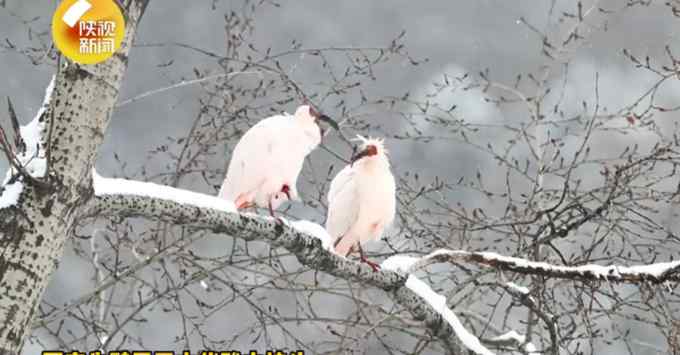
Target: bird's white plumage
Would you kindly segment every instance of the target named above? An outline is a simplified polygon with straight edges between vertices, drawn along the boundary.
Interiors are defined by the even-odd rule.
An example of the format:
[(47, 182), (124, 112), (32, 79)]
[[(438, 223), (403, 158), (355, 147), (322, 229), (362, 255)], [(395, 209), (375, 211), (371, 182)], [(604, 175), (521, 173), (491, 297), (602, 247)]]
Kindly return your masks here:
[(380, 239), (384, 231), (393, 221), (396, 209), (396, 186), (384, 148), (380, 140), (362, 138), (364, 142), (364, 148), (372, 145), (377, 148), (377, 155), (363, 158), (351, 165), (344, 167), (336, 176), (331, 183), (328, 198), (329, 203), (326, 227), (332, 238), (341, 238), (335, 249), (337, 254), (346, 255), (355, 244)]
[(289, 186), (291, 199), (297, 199), (297, 193), (296, 182), (303, 165), (305, 157), (320, 143), (321, 137), (320, 130), (313, 117), (309, 115), (309, 106), (301, 106), (294, 115), (283, 114), (265, 118), (249, 129), (241, 138), (233, 150), (226, 177), (219, 193), (220, 197), (233, 201), (238, 209), (253, 204), (262, 207), (268, 207), (271, 200), (272, 208), (277, 208), (287, 197), (281, 190), (283, 185)]
[(328, 212), (326, 224), (326, 228), (331, 237), (335, 239), (339, 236), (345, 235), (356, 221), (360, 208), (354, 172), (351, 166), (347, 165), (341, 170), (331, 182), (328, 195)]

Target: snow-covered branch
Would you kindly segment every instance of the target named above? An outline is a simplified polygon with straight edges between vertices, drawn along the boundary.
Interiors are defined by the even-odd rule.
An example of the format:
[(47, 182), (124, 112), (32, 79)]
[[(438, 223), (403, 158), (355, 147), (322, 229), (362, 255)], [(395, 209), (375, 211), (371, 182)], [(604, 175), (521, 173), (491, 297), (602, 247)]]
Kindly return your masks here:
[[(493, 353), (481, 344), (479, 339), (465, 329), (463, 325), (453, 311), (448, 307), (445, 297), (437, 293), (428, 285), (413, 275), (409, 275), (405, 286), (419, 296), (441, 315), (447, 321), (454, 331), (459, 340), (464, 344), (466, 348), (477, 354), (484, 355), (493, 355)], [(403, 273), (410, 268), (410, 266), (418, 259), (397, 255), (387, 259), (381, 265), (383, 269), (391, 270)]]
[[(530, 294), (530, 290), (526, 287), (521, 286), (512, 282), (508, 282), (501, 286), (504, 287), (506, 291), (512, 295), (522, 304), (537, 315), (545, 324), (550, 336), (551, 346), (545, 352), (555, 355), (559, 354), (558, 341), (558, 329), (557, 318), (540, 307), (536, 299)], [(527, 343), (523, 348), (525, 352), (529, 353), (531, 355), (535, 348), (532, 343)], [(516, 340), (520, 343), (524, 343), (524, 340), (520, 341), (518, 337)]]
[[(417, 320), (423, 321), (432, 333), (449, 342), (449, 337), (455, 334), (467, 348), (479, 354), (491, 354), (477, 338), (466, 330), (448, 306), (444, 297), (435, 293), (428, 285), (410, 274), (433, 263), (456, 263), (467, 262), (512, 272), (583, 281), (603, 280), (633, 283), (647, 281), (656, 283), (679, 280), (680, 262), (669, 262), (636, 266), (601, 266), (597, 265), (561, 266), (504, 256), (490, 252), (471, 252), (459, 250), (438, 250), (422, 258), (400, 255), (393, 256), (383, 262), (381, 271), (375, 272), (367, 265), (348, 260), (329, 251), (330, 240), (322, 226), (306, 221), (287, 222), (285, 226), (278, 224), (270, 217), (247, 213), (238, 213), (230, 202), (216, 197), (146, 182), (104, 178), (93, 171), (94, 197), (89, 206), (88, 215), (105, 215), (136, 216), (199, 228), (249, 241), (256, 240), (267, 242), (274, 247), (282, 247), (294, 253), (302, 265), (336, 276), (356, 281), (382, 289), (393, 294), (396, 301), (409, 310)], [(507, 288), (518, 296), (528, 295), (528, 289), (509, 283)]]
[(643, 282), (660, 283), (668, 281), (680, 281), (680, 261), (661, 262), (652, 264), (631, 266), (615, 265), (604, 266), (593, 264), (589, 264), (577, 266), (569, 266), (555, 265), (544, 262), (537, 262), (515, 257), (510, 257), (491, 252), (472, 252), (461, 250), (449, 250), (441, 249), (414, 261), (406, 272), (412, 272), (436, 263), (456, 263), (467, 262), (494, 268), (500, 270), (532, 275), (540, 275), (553, 278), (569, 279), (581, 281), (593, 281), (604, 280), (612, 282), (631, 283), (639, 283)]
[(249, 213), (235, 213), (232, 203), (215, 197), (145, 182), (104, 178), (94, 173), (93, 177), (94, 197), (91, 201), (86, 215), (93, 216), (103, 215), (136, 216), (203, 229), (249, 241), (257, 240), (269, 243), (273, 247), (281, 247), (295, 254), (300, 263), (304, 266), (342, 278), (359, 282), (379, 288), (392, 294), (396, 302), (408, 309), (415, 319), (424, 322), (430, 332), (441, 339), (450, 346), (458, 348), (451, 340), (454, 331), (449, 322), (443, 319), (439, 311), (428, 304), (407, 285), (408, 277), (385, 268), (375, 273), (368, 265), (348, 260), (328, 250), (328, 242), (319, 231), (323, 227), (311, 228), (311, 222), (295, 222), (282, 225), (276, 222), (273, 218)]
[[(663, 262), (645, 265), (628, 266), (616, 265), (603, 266), (591, 264), (576, 266), (564, 266), (532, 261), (520, 258), (504, 256), (491, 252), (472, 252), (461, 250), (446, 250), (442, 249), (420, 258), (401, 255), (393, 256), (383, 262), (383, 266), (405, 273), (412, 273), (434, 263), (470, 263), (502, 270), (525, 274), (581, 281), (594, 281), (605, 280), (610, 282), (633, 283), (649, 282), (656, 283), (680, 280), (680, 261)], [(536, 314), (545, 323), (550, 335), (551, 345), (548, 351), (553, 354), (558, 354), (558, 335), (556, 319), (553, 315), (543, 311), (536, 301), (530, 294), (530, 289), (508, 281), (502, 286), (528, 308)], [(525, 353), (534, 354), (536, 349), (533, 344), (529, 343), (520, 347)], [(474, 349), (475, 342), (470, 345), (459, 335), (464, 344), (470, 349)], [(524, 339), (515, 338), (516, 345), (524, 345)], [(459, 329), (454, 326), (458, 334)]]
[(485, 340), (484, 343), (489, 345), (493, 345), (499, 347), (515, 347), (520, 349), (524, 354), (531, 355), (540, 355), (533, 343), (527, 341), (525, 336), (520, 334), (513, 330), (511, 330), (503, 334), (490, 339)]

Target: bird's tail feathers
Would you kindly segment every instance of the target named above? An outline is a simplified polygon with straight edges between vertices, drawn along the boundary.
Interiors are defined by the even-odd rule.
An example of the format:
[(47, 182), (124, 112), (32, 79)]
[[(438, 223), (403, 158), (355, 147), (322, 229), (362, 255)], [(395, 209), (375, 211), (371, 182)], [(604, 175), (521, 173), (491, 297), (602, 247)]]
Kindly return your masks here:
[(217, 196), (220, 198), (230, 200), (229, 193), (230, 188), (229, 190), (228, 182), (225, 180), (221, 186)]

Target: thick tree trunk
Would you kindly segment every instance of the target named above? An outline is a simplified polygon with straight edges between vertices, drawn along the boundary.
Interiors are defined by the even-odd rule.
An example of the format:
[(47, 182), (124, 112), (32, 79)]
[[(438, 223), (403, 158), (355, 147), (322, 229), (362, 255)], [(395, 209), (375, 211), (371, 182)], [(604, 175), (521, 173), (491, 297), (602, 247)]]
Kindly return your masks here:
[[(62, 255), (64, 245), (71, 232), (75, 220), (82, 211), (84, 204), (92, 196), (91, 173), (98, 149), (103, 140), (127, 65), (129, 52), (138, 22), (149, 0), (129, 0), (124, 2), (127, 22), (126, 37), (119, 52), (104, 63), (96, 65), (79, 65), (72, 63), (63, 63), (53, 82), (54, 87), (45, 101), (47, 108), (37, 119), (44, 124), (40, 140), (44, 156), (49, 159), (47, 175), (37, 184), (27, 177), (18, 176), (13, 177), (24, 186), (17, 204), (0, 209), (0, 318), (0, 354), (18, 354), (30, 329), (29, 325), (37, 309), (50, 278)], [(50, 147), (50, 154), (44, 153)]]

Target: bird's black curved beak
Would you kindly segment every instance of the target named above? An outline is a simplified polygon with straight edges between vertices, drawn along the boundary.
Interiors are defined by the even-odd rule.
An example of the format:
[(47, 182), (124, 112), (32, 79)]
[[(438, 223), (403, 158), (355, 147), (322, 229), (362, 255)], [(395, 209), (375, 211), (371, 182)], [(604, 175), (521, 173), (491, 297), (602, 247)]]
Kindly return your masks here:
[(330, 126), (336, 130), (340, 130), (338, 123), (334, 120), (332, 119), (328, 116), (324, 114), (322, 114), (318, 116), (318, 119), (325, 122)]
[(365, 149), (361, 151), (353, 155), (353, 156), (351, 159), (351, 164), (350, 164), (352, 167), (354, 163), (362, 158), (370, 155), (370, 153), (368, 149)]

